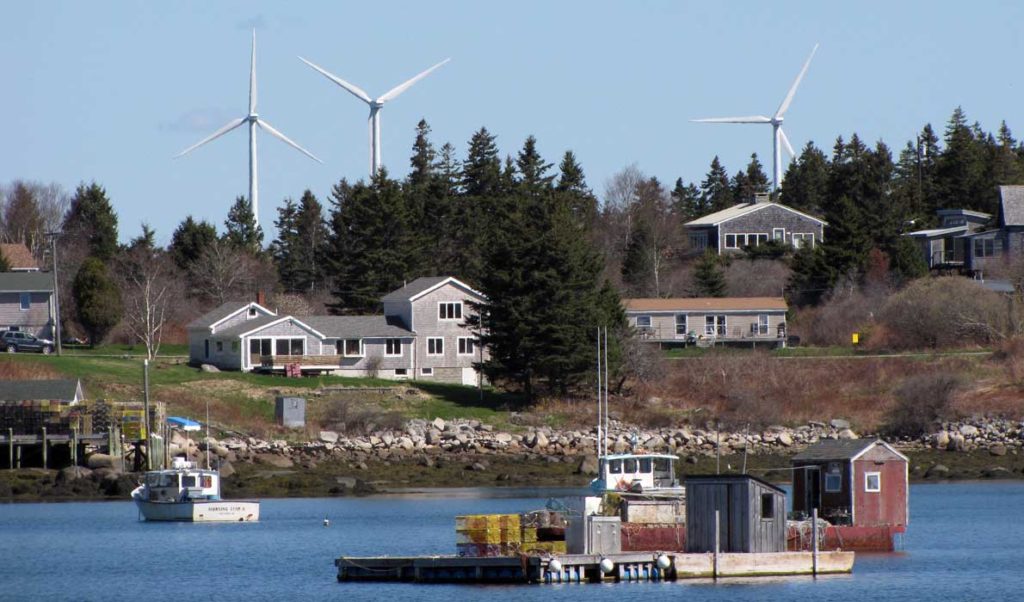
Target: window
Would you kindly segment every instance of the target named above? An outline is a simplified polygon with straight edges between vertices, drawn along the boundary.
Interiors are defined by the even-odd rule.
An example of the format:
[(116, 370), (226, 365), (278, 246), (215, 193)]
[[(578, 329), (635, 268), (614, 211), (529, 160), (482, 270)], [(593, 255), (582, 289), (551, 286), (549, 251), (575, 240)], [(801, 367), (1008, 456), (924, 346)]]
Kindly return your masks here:
[(814, 246), (814, 233), (793, 233), (791, 237), (793, 247), (798, 249), (806, 246), (813, 248)]
[(636, 459), (624, 459), (624, 472), (632, 474), (637, 472), (637, 463)]
[(425, 376), (429, 376), (433, 375), (433, 368), (423, 367), (425, 368), (421, 368), (421, 374)]
[(402, 356), (402, 343), (401, 339), (395, 338), (390, 338), (385, 340), (385, 356)]
[(20, 293), (20, 310), (25, 311), (29, 310), (31, 307), (31, 294), (23, 292), (24, 293)]
[(609, 460), (609, 473), (614, 474), (622, 474), (622, 459)]
[(869, 472), (865, 474), (865, 492), (881, 492), (881, 476), (880, 472)]
[(768, 334), (769, 328), (769, 316), (765, 314), (757, 315), (757, 322), (751, 324), (751, 334), (758, 335), (764, 335)]
[(458, 337), (458, 355), (472, 355), (474, 352), (474, 346), (475, 340), (471, 337)]
[(405, 368), (396, 368), (394, 372), (396, 377), (397, 376), (407, 376), (408, 370)]
[(210, 342), (208, 339), (204, 339), (204, 356), (205, 358), (209, 358), (210, 352)]
[(784, 241), (785, 237), (785, 228), (773, 228), (772, 233), (772, 239), (776, 241)]
[(705, 232), (691, 233), (689, 239), (691, 249), (697, 251), (702, 251), (706, 249), (707, 245), (707, 236)]
[(650, 458), (643, 458), (639, 460), (639, 473), (651, 473), (652, 462)]
[(652, 324), (652, 320), (651, 316), (647, 315), (640, 315), (636, 317), (636, 326), (639, 328), (650, 328)]
[(737, 244), (736, 235), (732, 234), (725, 234), (725, 249), (733, 249), (737, 248)]
[(275, 349), (275, 355), (283, 356), (289, 354), (290, 345), (289, 343), (289, 339), (278, 339), (274, 341)]
[(994, 255), (994, 239), (974, 239), (974, 256), (979, 258), (984, 257), (990, 257)]
[(239, 352), (239, 342), (237, 341), (232, 341), (231, 344), (231, 351), (235, 353)]
[(223, 342), (221, 341), (217, 341), (216, 344), (216, 351), (219, 353), (223, 352)]
[(675, 323), (676, 335), (681, 335), (685, 336), (687, 333), (687, 318), (686, 314), (677, 314), (675, 317)]
[(775, 516), (775, 502), (774, 500), (775, 496), (771, 493), (761, 493), (761, 519), (773, 519)]
[(257, 311), (255, 307), (250, 306), (248, 310), (248, 317), (251, 318), (256, 317), (257, 313)]
[(294, 338), (289, 340), (290, 342), (290, 355), (300, 356), (305, 354), (305, 338)]
[(832, 493), (840, 492), (841, 490), (842, 481), (841, 474), (837, 473), (827, 473), (825, 476), (825, 492)]
[(181, 486), (184, 488), (194, 488), (196, 485), (196, 475), (183, 475), (181, 481)]
[(338, 345), (342, 355), (346, 357), (363, 357), (363, 347), (361, 339), (346, 339), (338, 342)]
[(462, 302), (444, 302), (439, 304), (439, 320), (457, 320), (462, 318)]
[(255, 355), (270, 356), (272, 353), (272, 345), (273, 341), (270, 339), (250, 339), (250, 353)]
[(726, 315), (707, 315), (705, 318), (705, 334), (712, 336), (718, 335), (723, 336), (727, 334)]
[(439, 356), (444, 354), (443, 338), (438, 337), (434, 338), (427, 338), (427, 355), (434, 356)]
[(671, 464), (668, 458), (654, 458), (654, 471), (658, 473), (666, 473), (670, 472), (671, 468)]

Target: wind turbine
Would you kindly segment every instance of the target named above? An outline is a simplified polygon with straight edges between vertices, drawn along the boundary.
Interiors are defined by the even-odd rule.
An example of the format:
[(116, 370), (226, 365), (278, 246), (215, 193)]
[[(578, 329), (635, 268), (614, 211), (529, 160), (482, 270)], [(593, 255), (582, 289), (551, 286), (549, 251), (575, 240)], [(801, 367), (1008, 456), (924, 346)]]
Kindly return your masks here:
[(368, 104), (370, 109), (368, 122), (369, 128), (370, 158), (369, 163), (372, 177), (380, 170), (382, 162), (380, 136), (380, 112), (385, 103), (397, 97), (417, 82), (452, 59), (448, 58), (424, 71), (375, 99), (371, 98), (364, 90), (330, 73), (322, 68), (300, 56), (298, 58), (333, 82), (364, 102)]
[(792, 158), (795, 157), (795, 152), (782, 128), (784, 116), (792, 101), (796, 91), (810, 64), (818, 48), (816, 43), (812, 51), (779, 107), (772, 118), (761, 115), (751, 116), (697, 119), (691, 121), (706, 123), (742, 123), (771, 124), (773, 129), (773, 191), (777, 191), (782, 179), (782, 158), (780, 150), (780, 140)]
[(255, 62), (256, 52), (255, 48), (256, 40), (255, 30), (253, 29), (250, 77), (249, 104), (249, 114), (231, 121), (206, 138), (187, 148), (174, 158), (178, 158), (246, 123), (249, 125), (249, 197), (255, 225), (259, 225), (258, 210), (258, 180), (257, 141), (256, 136), (257, 126), (263, 129), (268, 133), (301, 152), (312, 159), (322, 163), (320, 159), (288, 138), (269, 124), (266, 120), (258, 116), (256, 109), (257, 96)]

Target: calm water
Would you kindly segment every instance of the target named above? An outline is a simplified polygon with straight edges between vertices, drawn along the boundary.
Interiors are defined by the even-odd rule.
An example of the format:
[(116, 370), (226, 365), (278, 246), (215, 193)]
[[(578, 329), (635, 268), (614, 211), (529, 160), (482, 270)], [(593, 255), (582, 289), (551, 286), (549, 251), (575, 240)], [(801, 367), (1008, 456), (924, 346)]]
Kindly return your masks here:
[[(515, 498), (494, 490), (414, 496), (341, 499), (263, 500), (260, 524), (164, 524), (139, 522), (130, 502), (0, 505), (0, 600), (286, 600), (498, 600), (628, 599), (657, 600), (767, 600), (1020, 600), (1024, 574), (1024, 483), (968, 483), (911, 486), (911, 524), (903, 553), (888, 555), (858, 554), (853, 575), (837, 577), (678, 583), (530, 586), (472, 586), (336, 583), (333, 559), (341, 554), (354, 555), (450, 553), (454, 547), (453, 518), (456, 514), (518, 512), (542, 507), (549, 492), (519, 492)], [(330, 527), (321, 526), (325, 516), (331, 519)]]

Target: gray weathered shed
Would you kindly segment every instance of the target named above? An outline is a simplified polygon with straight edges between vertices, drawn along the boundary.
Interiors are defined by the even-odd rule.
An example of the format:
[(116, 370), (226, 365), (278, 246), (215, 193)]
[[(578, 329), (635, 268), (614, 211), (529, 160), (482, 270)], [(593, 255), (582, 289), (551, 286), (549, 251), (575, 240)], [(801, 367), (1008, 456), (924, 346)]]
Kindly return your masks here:
[(686, 546), (689, 553), (715, 552), (715, 510), (719, 511), (719, 552), (784, 552), (786, 548), (786, 528), (785, 491), (749, 474), (687, 476), (685, 480), (686, 498)]
[(275, 418), (277, 423), (283, 426), (291, 428), (301, 428), (305, 426), (305, 419), (306, 399), (298, 397), (276, 397)]

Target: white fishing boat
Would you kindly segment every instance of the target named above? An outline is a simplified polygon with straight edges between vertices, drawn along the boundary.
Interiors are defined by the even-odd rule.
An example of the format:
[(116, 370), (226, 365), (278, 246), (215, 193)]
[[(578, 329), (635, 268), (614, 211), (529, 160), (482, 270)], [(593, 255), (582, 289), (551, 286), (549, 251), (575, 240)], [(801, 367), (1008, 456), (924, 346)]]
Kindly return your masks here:
[(684, 496), (685, 489), (675, 475), (675, 462), (680, 459), (675, 455), (651, 453), (624, 453), (600, 455), (598, 476), (591, 483), (591, 488), (595, 493), (616, 492), (623, 494), (642, 494), (648, 496)]
[[(148, 521), (221, 522), (254, 522), (259, 520), (259, 500), (224, 500), (221, 496), (221, 478), (218, 471), (209, 468), (209, 459), (207, 459), (207, 468), (201, 468), (181, 457), (175, 457), (170, 469), (146, 471), (142, 485), (133, 490), (131, 496), (143, 518)], [(199, 430), (199, 423), (185, 419), (173, 417), (168, 420), (186, 431)]]

